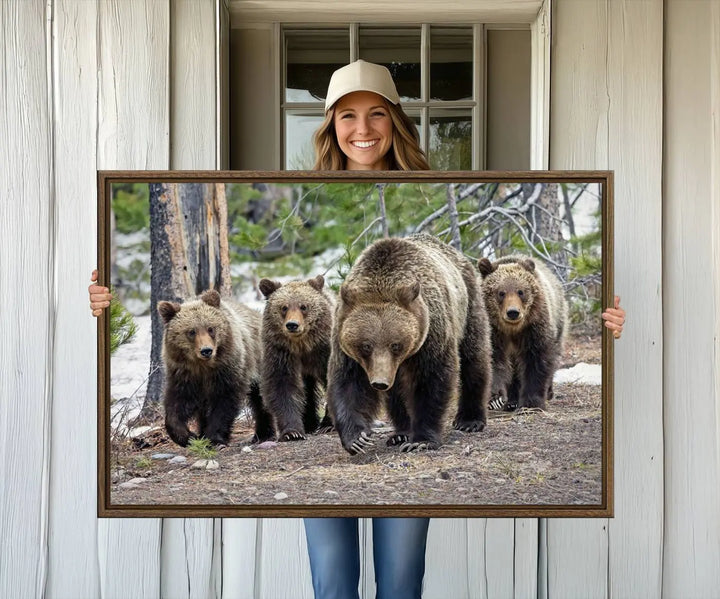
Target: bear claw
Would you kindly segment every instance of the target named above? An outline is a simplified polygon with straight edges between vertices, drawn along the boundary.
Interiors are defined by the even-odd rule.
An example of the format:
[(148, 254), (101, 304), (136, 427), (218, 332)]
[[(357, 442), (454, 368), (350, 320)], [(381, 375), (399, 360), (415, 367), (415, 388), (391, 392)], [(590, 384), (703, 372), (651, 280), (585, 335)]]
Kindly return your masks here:
[(365, 431), (362, 431), (357, 439), (351, 444), (350, 449), (352, 454), (359, 453), (366, 453), (366, 449), (374, 445), (374, 441), (370, 437)]
[(433, 450), (438, 448), (438, 444), (433, 442), (428, 441), (426, 442), (407, 442), (400, 446), (400, 452), (411, 452), (420, 451)]
[(306, 440), (307, 437), (304, 434), (294, 430), (291, 430), (286, 432), (281, 435), (279, 440), (284, 442), (289, 441), (295, 441)]
[(394, 446), (403, 444), (409, 442), (409, 435), (405, 434), (398, 433), (389, 437), (386, 442), (387, 446)]

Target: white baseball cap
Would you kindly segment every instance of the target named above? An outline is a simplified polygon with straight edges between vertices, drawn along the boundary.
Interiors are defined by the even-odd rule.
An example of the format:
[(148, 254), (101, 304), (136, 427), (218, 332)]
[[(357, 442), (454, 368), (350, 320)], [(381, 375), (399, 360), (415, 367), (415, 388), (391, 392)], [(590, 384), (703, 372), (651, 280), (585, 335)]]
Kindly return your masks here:
[(369, 91), (381, 95), (393, 104), (398, 104), (400, 100), (397, 90), (389, 70), (384, 66), (364, 61), (360, 59), (336, 70), (332, 75), (327, 92), (325, 107), (326, 112), (342, 97), (349, 93), (356, 91)]

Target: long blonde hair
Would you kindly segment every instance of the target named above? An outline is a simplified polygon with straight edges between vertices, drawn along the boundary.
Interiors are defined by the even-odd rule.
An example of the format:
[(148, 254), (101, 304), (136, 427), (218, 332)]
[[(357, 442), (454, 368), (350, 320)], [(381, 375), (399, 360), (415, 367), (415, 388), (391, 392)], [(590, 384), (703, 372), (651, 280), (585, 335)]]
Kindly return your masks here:
[[(387, 170), (429, 170), (430, 168), (425, 155), (419, 145), (419, 136), (413, 120), (402, 110), (401, 106), (385, 101), (390, 116), (393, 124), (392, 149), (386, 156), (388, 161)], [(347, 157), (340, 149), (334, 127), (335, 104), (327, 112), (323, 122), (313, 135), (313, 142), (316, 160), (313, 170), (326, 170), (330, 171), (345, 170)]]

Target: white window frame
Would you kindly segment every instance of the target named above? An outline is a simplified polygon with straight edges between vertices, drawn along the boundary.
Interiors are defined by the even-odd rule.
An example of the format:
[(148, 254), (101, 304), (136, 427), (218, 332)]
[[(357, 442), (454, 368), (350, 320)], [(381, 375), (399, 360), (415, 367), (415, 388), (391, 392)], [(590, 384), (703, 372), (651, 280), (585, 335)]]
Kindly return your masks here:
[[(347, 4), (329, 0), (325, 3), (305, 0), (229, 0), (230, 25), (242, 23), (272, 23), (274, 30), (274, 44), (272, 61), (275, 66), (274, 96), (276, 100), (276, 124), (275, 139), (281, 140), (274, 150), (274, 160), (278, 170), (284, 162), (285, 128), (281, 101), (284, 102), (283, 67), (281, 23), (316, 23), (340, 25), (349, 21), (386, 26), (394, 23), (407, 25), (409, 15), (418, 23), (431, 23), (435, 25), (473, 23), (501, 23), (514, 28), (529, 27), (531, 32), (531, 127), (530, 169), (547, 169), (549, 165), (551, 0), (537, 0), (518, 3), (483, 0), (460, 2), (439, 3), (428, 0), (357, 1), (349, 14)], [(473, 109), (483, 114), (473, 114), (473, 136), (481, 136), (481, 142), (477, 144), (473, 141), (473, 167), (484, 164), (485, 130), (485, 104), (484, 99), (485, 73), (481, 80), (473, 82), (475, 98), (481, 99)], [(477, 56), (478, 49), (474, 43), (474, 60), (482, 59), (484, 65), (484, 56)], [(473, 25), (485, 31), (498, 25)], [(427, 130), (423, 138), (427, 140)]]

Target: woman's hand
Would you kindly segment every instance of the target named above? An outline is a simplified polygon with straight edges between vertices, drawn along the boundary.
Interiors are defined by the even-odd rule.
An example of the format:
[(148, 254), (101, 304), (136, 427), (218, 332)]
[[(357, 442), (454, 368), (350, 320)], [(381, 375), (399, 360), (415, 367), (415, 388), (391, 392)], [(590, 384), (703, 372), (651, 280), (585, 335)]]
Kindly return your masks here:
[(626, 313), (620, 306), (620, 296), (614, 296), (614, 307), (606, 309), (601, 316), (605, 321), (604, 326), (611, 330), (615, 339), (619, 339), (622, 333), (625, 321)]
[(112, 296), (110, 293), (108, 288), (95, 284), (98, 277), (98, 270), (93, 270), (91, 277), (92, 284), (88, 287), (91, 311), (93, 316), (97, 317), (102, 313), (103, 309), (109, 307)]

